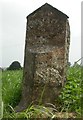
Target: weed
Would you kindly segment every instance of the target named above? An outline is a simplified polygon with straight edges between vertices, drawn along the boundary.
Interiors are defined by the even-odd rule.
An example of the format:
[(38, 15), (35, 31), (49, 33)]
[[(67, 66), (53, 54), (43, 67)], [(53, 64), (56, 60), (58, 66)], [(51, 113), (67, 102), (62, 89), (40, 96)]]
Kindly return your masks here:
[[(68, 112), (73, 112), (77, 113), (78, 117), (80, 117), (81, 113), (81, 93), (83, 93), (83, 90), (81, 88), (82, 81), (81, 77), (81, 66), (80, 66), (76, 64), (75, 66), (69, 67), (67, 74), (67, 81), (65, 86), (64, 86), (62, 91), (60, 95), (57, 100), (59, 107), (58, 112), (56, 107), (50, 103), (50, 108), (48, 108), (42, 105), (40, 105), (41, 103), (42, 97), (44, 93), (44, 89), (42, 92), (40, 100), (38, 105), (35, 106), (31, 105), (25, 110), (19, 113), (15, 113), (14, 109), (13, 108), (19, 103), (21, 96), (21, 86), (23, 73), (22, 70), (10, 71), (4, 71), (2, 77), (2, 95), (4, 106), (4, 118), (35, 118), (39, 118), (44, 117), (42, 118), (50, 117), (52, 119), (59, 115), (61, 115), (64, 113), (62, 112), (70, 113)], [(68, 116), (67, 113), (65, 116), (69, 117)], [(60, 112), (59, 114), (57, 113)]]

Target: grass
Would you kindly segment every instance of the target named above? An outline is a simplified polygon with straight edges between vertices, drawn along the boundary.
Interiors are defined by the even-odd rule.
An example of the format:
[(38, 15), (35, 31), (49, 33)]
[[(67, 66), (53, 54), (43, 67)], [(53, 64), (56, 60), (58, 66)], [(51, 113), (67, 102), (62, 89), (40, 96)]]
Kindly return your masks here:
[[(3, 118), (35, 118), (40, 117), (38, 118), (45, 117), (50, 117), (52, 119), (58, 116), (58, 117), (62, 117), (67, 118), (70, 115), (70, 116), (75, 117), (81, 117), (81, 92), (83, 92), (83, 90), (81, 88), (81, 81), (82, 83), (81, 76), (81, 68), (80, 66), (76, 64), (75, 66), (71, 67), (69, 67), (67, 74), (67, 80), (66, 84), (62, 90), (62, 91), (60, 95), (57, 99), (57, 102), (58, 106), (57, 108), (53, 105), (50, 103), (50, 106), (52, 107), (48, 108), (47, 107), (40, 105), (42, 106), (38, 105), (34, 106), (35, 105), (30, 105), (27, 109), (22, 112), (16, 114), (13, 108), (19, 103), (21, 96), (22, 81), (23, 71), (21, 70), (9, 71), (4, 71), (2, 77), (2, 83), (3, 81), (2, 90), (2, 95), (4, 106), (4, 111)], [(76, 113), (76, 115), (72, 114), (75, 113)], [(69, 115), (68, 114), (69, 113), (70, 113)]]
[(9, 109), (9, 105), (13, 107), (14, 107), (19, 103), (21, 96), (21, 87), (22, 79), (23, 73), (22, 75), (22, 70), (9, 71), (8, 69), (8, 71), (4, 71), (2, 77), (2, 84), (3, 82), (2, 89), (2, 94), (3, 92), (2, 96), (4, 104), (4, 112), (6, 113)]
[(0, 69), (0, 118), (1, 118), (3, 113), (2, 110), (3, 112), (2, 107), (3, 109), (2, 102), (2, 88), (1, 90), (2, 86), (2, 80), (1, 82), (2, 76), (2, 71)]

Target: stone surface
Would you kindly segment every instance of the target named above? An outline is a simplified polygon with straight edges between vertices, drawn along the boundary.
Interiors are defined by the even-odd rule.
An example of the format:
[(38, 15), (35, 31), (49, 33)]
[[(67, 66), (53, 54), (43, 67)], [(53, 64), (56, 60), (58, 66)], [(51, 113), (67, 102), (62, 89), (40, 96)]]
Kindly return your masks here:
[(66, 79), (66, 74), (68, 59), (69, 52), (70, 36), (70, 31), (68, 19), (68, 16), (58, 10), (54, 8), (48, 4), (45, 4), (37, 10), (35, 11), (27, 17), (26, 37), (25, 51), (24, 68), (23, 90), (22, 95), (22, 99), (18, 107), (18, 111), (23, 109), (25, 108), (32, 103), (35, 104), (39, 104), (39, 103), (47, 105), (45, 104), (48, 103), (55, 103), (55, 100), (59, 93)]

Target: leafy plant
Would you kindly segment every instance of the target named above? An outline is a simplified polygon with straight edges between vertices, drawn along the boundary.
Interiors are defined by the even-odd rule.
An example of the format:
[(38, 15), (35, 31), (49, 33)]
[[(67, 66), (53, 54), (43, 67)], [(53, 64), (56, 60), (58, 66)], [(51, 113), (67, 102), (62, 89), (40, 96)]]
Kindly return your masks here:
[(61, 105), (62, 111), (75, 112), (79, 114), (80, 116), (81, 114), (81, 94), (83, 91), (81, 88), (81, 81), (82, 83), (81, 74), (81, 66), (80, 66), (77, 64), (75, 64), (75, 65), (69, 68), (67, 75), (67, 80), (66, 84), (63, 89), (59, 97), (59, 98)]

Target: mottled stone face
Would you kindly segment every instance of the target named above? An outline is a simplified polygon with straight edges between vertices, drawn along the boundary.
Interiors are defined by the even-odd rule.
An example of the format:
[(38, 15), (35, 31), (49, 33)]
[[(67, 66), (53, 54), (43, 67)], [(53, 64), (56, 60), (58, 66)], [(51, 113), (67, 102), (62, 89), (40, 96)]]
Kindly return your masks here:
[(66, 25), (66, 21), (63, 17), (63, 19), (61, 19), (62, 17), (57, 14), (59, 13), (55, 13), (55, 12), (48, 9), (49, 10), (42, 9), (41, 10), (28, 17), (27, 20), (28, 21), (27, 24), (27, 37), (26, 35), (27, 40), (27, 44), (28, 48), (33, 49), (31, 50), (35, 51), (37, 50), (38, 52), (44, 48), (44, 50), (49, 51), (51, 49), (55, 48), (56, 46), (60, 46), (64, 45), (65, 39), (66, 30), (65, 32)]
[(68, 58), (69, 40), (69, 25), (67, 19), (68, 18), (59, 11), (53, 8), (48, 5), (44, 5), (46, 6), (41, 7), (38, 11), (34, 12), (30, 15), (27, 18), (26, 38), (25, 53), (24, 69), (23, 94), (23, 98), (26, 103), (27, 100), (29, 105), (32, 102), (37, 104), (41, 96), (43, 89), (44, 91), (42, 98), (42, 103), (45, 104), (49, 102), (50, 103), (54, 103), (55, 100), (61, 89), (64, 84), (64, 83), (66, 76), (66, 69)]
[(35, 54), (35, 67), (34, 76), (34, 80), (37, 84), (39, 80), (39, 84), (40, 83), (46, 84), (47, 82), (50, 86), (52, 84), (54, 86), (58, 86), (62, 84), (63, 78), (64, 68), (63, 70), (64, 63), (65, 47), (64, 49), (65, 44), (66, 28), (66, 20), (64, 19), (59, 18), (58, 14), (56, 12), (54, 15), (54, 12), (49, 10), (48, 11), (42, 10), (40, 11), (39, 11), (33, 15), (28, 17), (27, 20), (27, 33), (26, 37), (27, 45), (26, 47), (27, 51), (33, 53), (31, 54)]
[[(66, 34), (67, 34), (66, 27), (66, 19), (62, 16), (59, 15), (58, 12), (54, 12), (53, 10), (47, 9), (42, 9), (27, 17), (27, 23), (26, 40), (25, 59), (24, 73), (26, 73), (25, 76), (25, 85), (26, 83), (29, 87), (30, 85), (32, 90), (33, 89), (31, 96), (33, 96), (32, 99), (33, 102), (38, 101), (40, 95), (41, 95), (42, 90), (46, 85), (46, 90), (45, 95), (49, 97), (51, 98), (49, 100), (46, 100), (46, 102), (50, 102), (54, 101), (54, 97), (56, 97), (64, 83), (65, 77), (66, 79), (65, 68), (66, 64), (65, 60), (67, 56), (66, 53), (67, 52), (66, 45), (67, 41)], [(49, 89), (51, 89), (50, 93), (51, 95), (51, 97), (49, 95)], [(36, 96), (35, 98), (35, 94), (37, 94)], [(52, 96), (53, 93), (53, 98)], [(44, 102), (45, 104), (45, 101)]]

